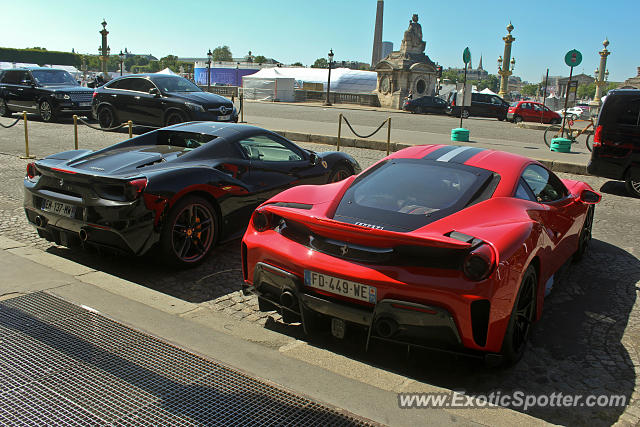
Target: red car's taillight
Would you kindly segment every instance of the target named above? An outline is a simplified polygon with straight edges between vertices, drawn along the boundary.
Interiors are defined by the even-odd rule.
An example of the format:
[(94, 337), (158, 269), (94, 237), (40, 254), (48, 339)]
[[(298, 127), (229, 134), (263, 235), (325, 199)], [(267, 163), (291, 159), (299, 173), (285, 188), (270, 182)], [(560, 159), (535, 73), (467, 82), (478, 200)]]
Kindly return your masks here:
[(125, 195), (128, 200), (134, 200), (138, 198), (142, 193), (145, 189), (147, 185), (147, 178), (141, 178), (135, 179), (130, 181), (126, 183), (125, 190)]
[(468, 254), (463, 263), (463, 272), (468, 279), (475, 281), (482, 281), (491, 275), (495, 268), (496, 262), (496, 257), (493, 248), (487, 244), (482, 244)]
[(269, 229), (273, 228), (273, 215), (269, 212), (263, 209), (259, 210), (256, 210), (253, 215), (252, 220), (252, 224), (256, 231), (261, 232), (265, 231)]
[(31, 162), (27, 164), (26, 172), (27, 178), (32, 179), (37, 176), (41, 175), (41, 174), (36, 167), (35, 162)]
[(602, 125), (600, 125), (596, 127), (593, 137), (593, 147), (601, 147), (602, 145), (602, 132), (603, 130)]

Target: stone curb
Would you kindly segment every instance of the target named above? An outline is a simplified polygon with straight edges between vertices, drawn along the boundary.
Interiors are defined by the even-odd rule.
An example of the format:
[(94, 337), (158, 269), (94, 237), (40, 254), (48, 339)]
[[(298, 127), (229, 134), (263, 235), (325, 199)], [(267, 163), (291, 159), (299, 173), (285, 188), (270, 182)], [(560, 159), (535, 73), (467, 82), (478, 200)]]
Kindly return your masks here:
[[(274, 132), (292, 141), (323, 144), (337, 146), (337, 137), (333, 136), (312, 134), (303, 133), (281, 130), (274, 130)], [(575, 174), (580, 175), (589, 175), (586, 169), (586, 165), (575, 163), (553, 160), (536, 158), (532, 158), (538, 161), (554, 172)], [(381, 151), (387, 151), (387, 141), (368, 140), (355, 138), (341, 138), (341, 147), (348, 147), (370, 149)], [(390, 142), (390, 151), (394, 152), (414, 145), (402, 143)]]
[[(527, 129), (542, 130), (546, 130), (550, 125), (534, 123), (528, 123), (522, 122), (517, 124), (518, 127)], [(593, 135), (594, 131), (591, 129), (586, 131), (584, 134), (588, 134)]]

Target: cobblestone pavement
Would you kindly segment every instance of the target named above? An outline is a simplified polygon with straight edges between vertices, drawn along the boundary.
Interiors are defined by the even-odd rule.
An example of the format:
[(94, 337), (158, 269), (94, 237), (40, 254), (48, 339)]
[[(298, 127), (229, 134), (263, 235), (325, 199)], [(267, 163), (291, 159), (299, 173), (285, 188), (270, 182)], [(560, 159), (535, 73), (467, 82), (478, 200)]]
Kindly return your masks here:
[[(640, 424), (640, 394), (637, 390), (640, 365), (640, 308), (636, 302), (640, 286), (640, 220), (640, 200), (625, 196), (623, 184), (598, 178), (562, 174), (563, 178), (584, 180), (603, 193), (603, 200), (596, 210), (593, 244), (582, 262), (567, 266), (558, 276), (552, 293), (545, 301), (543, 317), (534, 330), (531, 345), (522, 361), (510, 370), (495, 370), (487, 368), (473, 360), (420, 351), (408, 353), (404, 348), (377, 346), (367, 353), (362, 350), (362, 337), (355, 332), (353, 339), (341, 341), (328, 337), (314, 337), (310, 342), (323, 348), (428, 383), (454, 390), (465, 390), (469, 393), (488, 393), (498, 389), (505, 393), (518, 390), (538, 394), (560, 392), (567, 394), (623, 394), (627, 400), (626, 408), (564, 408), (544, 407), (529, 409), (529, 414), (553, 423), (608, 425), (618, 422), (630, 425)], [(180, 271), (170, 270), (158, 262), (153, 253), (139, 259), (77, 251), (53, 245), (39, 238), (26, 221), (22, 207), (22, 181), (26, 162), (15, 155), (0, 155), (0, 234), (32, 245), (46, 251), (184, 300), (201, 304), (228, 314), (234, 318), (252, 322), (294, 337), (307, 340), (298, 325), (284, 325), (274, 313), (259, 313), (255, 298), (242, 297), (239, 240), (217, 247), (207, 262), (195, 269)], [(385, 155), (380, 152), (358, 149), (347, 149), (365, 167)], [(327, 150), (326, 146), (308, 144), (308, 149)], [(106, 139), (120, 139), (123, 135), (114, 135)]]

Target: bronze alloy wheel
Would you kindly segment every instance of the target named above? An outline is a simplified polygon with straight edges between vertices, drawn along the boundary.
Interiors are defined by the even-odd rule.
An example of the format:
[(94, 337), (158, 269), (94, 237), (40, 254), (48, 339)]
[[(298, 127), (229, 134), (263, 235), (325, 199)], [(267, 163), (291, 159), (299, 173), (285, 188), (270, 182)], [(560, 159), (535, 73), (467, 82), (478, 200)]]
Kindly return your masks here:
[(98, 121), (101, 128), (106, 129), (110, 128), (115, 126), (115, 117), (113, 111), (110, 107), (104, 107), (100, 108), (98, 115)]
[(586, 217), (580, 234), (578, 250), (576, 252), (573, 259), (575, 261), (579, 261), (583, 256), (587, 249), (592, 237), (592, 230), (595, 207), (592, 204), (587, 210)]
[(198, 198), (190, 198), (184, 203), (179, 204), (176, 208), (175, 212), (171, 215), (169, 227), (171, 232), (170, 241), (170, 248), (172, 257), (181, 264), (185, 265), (197, 263), (206, 256), (213, 244), (216, 231), (216, 220), (215, 213), (209, 203), (202, 199)]

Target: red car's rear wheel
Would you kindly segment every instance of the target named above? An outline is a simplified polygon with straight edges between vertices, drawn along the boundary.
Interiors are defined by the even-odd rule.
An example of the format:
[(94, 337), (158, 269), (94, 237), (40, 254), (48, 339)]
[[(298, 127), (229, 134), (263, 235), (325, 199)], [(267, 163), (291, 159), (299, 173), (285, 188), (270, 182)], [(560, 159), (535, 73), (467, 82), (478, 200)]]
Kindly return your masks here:
[(516, 300), (513, 307), (509, 323), (505, 335), (501, 352), (504, 357), (504, 364), (507, 366), (514, 364), (521, 358), (524, 353), (535, 317), (537, 278), (534, 266), (529, 266), (524, 274)]

